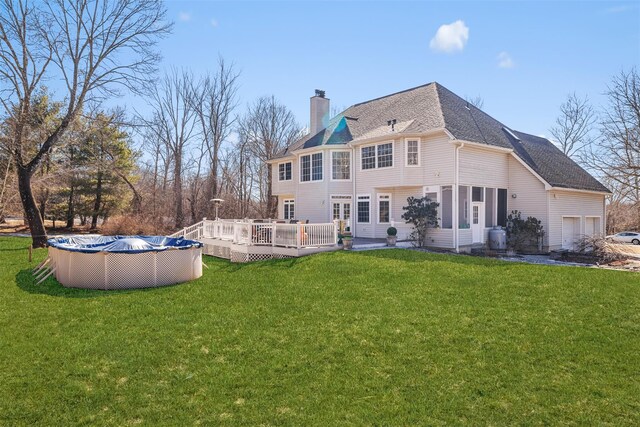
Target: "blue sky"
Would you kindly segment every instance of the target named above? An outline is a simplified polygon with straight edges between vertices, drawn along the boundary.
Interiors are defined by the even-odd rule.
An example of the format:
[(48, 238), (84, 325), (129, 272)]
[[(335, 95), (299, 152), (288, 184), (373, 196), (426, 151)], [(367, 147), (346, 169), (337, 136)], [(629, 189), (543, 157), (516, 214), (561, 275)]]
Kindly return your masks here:
[[(546, 135), (557, 115), (559, 106), (570, 92), (586, 95), (598, 106), (605, 101), (603, 94), (611, 76), (640, 63), (640, 8), (638, 2), (554, 2), (480, 2), (395, 2), (335, 1), (313, 2), (183, 1), (171, 0), (167, 2), (169, 18), (175, 21), (174, 33), (160, 44), (164, 58), (161, 67), (185, 67), (197, 74), (215, 67), (219, 55), (234, 63), (241, 72), (240, 85), (241, 111), (247, 103), (262, 95), (274, 95), (294, 112), (301, 124), (308, 124), (309, 98), (316, 88), (325, 90), (334, 107), (342, 107), (433, 81), (438, 82), (461, 96), (482, 96), (485, 111), (509, 126), (525, 132)], [(121, 101), (143, 108), (130, 98)]]

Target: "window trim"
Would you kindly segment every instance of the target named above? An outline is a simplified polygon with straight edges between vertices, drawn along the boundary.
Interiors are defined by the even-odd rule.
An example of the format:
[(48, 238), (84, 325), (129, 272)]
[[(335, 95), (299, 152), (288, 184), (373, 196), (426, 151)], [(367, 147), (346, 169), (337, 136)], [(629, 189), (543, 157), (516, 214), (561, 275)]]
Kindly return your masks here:
[[(374, 170), (379, 169), (392, 169), (396, 166), (395, 155), (395, 140), (389, 140), (376, 143), (369, 144), (363, 145), (359, 147), (359, 168), (360, 172), (365, 172)], [(378, 146), (387, 144), (391, 144), (391, 155), (392, 165), (380, 167), (378, 157)], [(363, 169), (362, 149), (366, 147), (374, 147), (374, 167), (369, 169)]]
[[(289, 161), (286, 161), (277, 163), (278, 167), (278, 182), (283, 182), (292, 181), (293, 179), (293, 163), (290, 159)], [(289, 179), (286, 179), (286, 165), (285, 167), (285, 179), (280, 179), (280, 165), (285, 165), (288, 163), (291, 164), (291, 174)]]
[[(351, 182), (353, 178), (353, 157), (352, 150), (348, 149), (332, 149), (329, 156), (331, 165), (330, 168), (330, 182)], [(349, 153), (349, 179), (334, 179), (333, 176), (334, 169), (333, 166), (333, 152), (345, 152)]]
[[(295, 198), (290, 198), (286, 199), (283, 199), (283, 219), (288, 220), (295, 219)], [(288, 205), (293, 205), (294, 211), (294, 213), (293, 218), (287, 218), (286, 215), (287, 214), (286, 207)]]
[[(377, 204), (376, 202), (377, 210), (377, 224), (381, 225), (384, 224), (391, 224), (392, 220), (392, 214), (391, 216), (392, 206), (392, 193), (377, 193)], [(389, 202), (389, 221), (387, 222), (382, 222), (380, 219), (380, 202), (384, 200)], [(382, 199), (382, 197), (387, 197), (386, 199)]]
[(329, 194), (329, 218), (333, 218), (333, 203), (349, 203), (350, 207), (350, 221), (353, 216), (353, 204), (354, 206), (353, 197), (351, 194)]
[[(356, 214), (355, 219), (357, 224), (371, 224), (371, 195), (369, 194), (357, 194), (355, 200)], [(367, 202), (369, 206), (369, 221), (367, 222), (360, 222), (359, 219), (359, 209), (358, 204), (360, 201), (361, 196), (362, 198), (366, 197), (367, 198)]]
[(583, 231), (583, 235), (586, 230), (586, 224), (587, 218), (597, 218), (598, 220), (599, 229), (597, 234), (599, 235), (603, 235), (604, 234), (602, 230), (603, 226), (602, 216), (598, 215), (584, 215), (582, 227)]
[[(324, 162), (324, 151), (316, 151), (316, 152), (301, 154), (298, 159), (298, 162), (300, 166), (299, 177), (299, 183), (302, 184), (316, 183), (320, 183), (324, 182), (325, 177)], [(318, 180), (313, 180), (313, 160), (312, 156), (316, 154), (320, 154), (322, 159), (322, 179)], [(308, 156), (309, 156), (310, 166), (310, 181), (303, 181), (302, 177), (303, 175), (302, 158)]]
[[(405, 144), (405, 167), (412, 168), (416, 168), (421, 166), (421, 139), (419, 138), (405, 138), (404, 142)], [(408, 163), (409, 157), (408, 158), (409, 150), (408, 152), (409, 145), (409, 141), (417, 141), (417, 149), (418, 147), (417, 153), (418, 163), (415, 165), (411, 165)]]

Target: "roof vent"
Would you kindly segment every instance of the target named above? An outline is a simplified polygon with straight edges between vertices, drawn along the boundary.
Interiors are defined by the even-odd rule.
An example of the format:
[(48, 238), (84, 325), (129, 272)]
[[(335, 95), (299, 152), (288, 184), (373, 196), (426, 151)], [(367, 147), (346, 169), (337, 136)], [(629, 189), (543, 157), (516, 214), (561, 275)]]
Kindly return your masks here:
[(323, 90), (315, 89), (315, 96), (317, 96), (323, 98), (325, 97), (325, 91)]
[(465, 107), (467, 110), (471, 110), (470, 106), (468, 101), (467, 100)]
[(393, 120), (388, 120), (387, 123), (388, 126), (391, 126), (391, 130), (393, 131), (395, 130), (394, 128), (397, 121), (396, 119), (391, 119)]

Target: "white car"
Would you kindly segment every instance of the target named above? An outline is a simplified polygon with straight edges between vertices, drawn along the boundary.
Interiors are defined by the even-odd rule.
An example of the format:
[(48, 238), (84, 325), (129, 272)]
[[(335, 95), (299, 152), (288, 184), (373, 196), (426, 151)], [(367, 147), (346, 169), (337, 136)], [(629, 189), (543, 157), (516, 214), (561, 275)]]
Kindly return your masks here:
[(606, 239), (616, 242), (625, 243), (630, 243), (640, 245), (640, 233), (636, 232), (621, 232), (616, 234), (607, 236)]

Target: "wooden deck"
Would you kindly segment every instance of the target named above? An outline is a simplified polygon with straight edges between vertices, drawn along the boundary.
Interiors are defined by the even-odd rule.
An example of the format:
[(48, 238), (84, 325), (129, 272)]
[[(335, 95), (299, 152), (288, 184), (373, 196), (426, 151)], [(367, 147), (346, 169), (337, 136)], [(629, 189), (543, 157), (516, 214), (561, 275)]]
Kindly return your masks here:
[(239, 220), (220, 219), (216, 220), (205, 220), (174, 233), (171, 237), (183, 237), (188, 239), (197, 240), (203, 243), (203, 254), (231, 260), (231, 262), (247, 262), (277, 258), (293, 258), (323, 252), (338, 250), (338, 236), (339, 222), (314, 224), (297, 223), (293, 224), (277, 221)]

